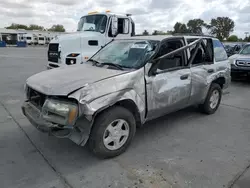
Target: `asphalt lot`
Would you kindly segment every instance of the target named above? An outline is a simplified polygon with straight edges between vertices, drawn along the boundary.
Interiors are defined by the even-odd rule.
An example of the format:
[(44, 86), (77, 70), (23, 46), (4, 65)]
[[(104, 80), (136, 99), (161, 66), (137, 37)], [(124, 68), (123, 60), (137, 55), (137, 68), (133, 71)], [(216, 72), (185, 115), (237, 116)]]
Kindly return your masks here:
[(171, 188), (218, 188), (222, 187), (249, 188), (250, 182), (250, 174), (248, 170), (250, 163), (250, 99), (250, 83), (244, 82), (233, 82), (228, 94), (223, 95), (222, 104), (216, 114), (209, 116), (201, 114), (193, 107), (164, 117), (146, 124), (145, 126), (137, 131), (136, 136), (127, 152), (116, 158), (107, 160), (100, 160), (91, 155), (86, 148), (79, 147), (69, 140), (65, 139), (58, 139), (39, 132), (28, 122), (21, 112), (21, 104), (24, 98), (23, 88), (25, 81), (29, 76), (46, 69), (46, 48), (37, 47), (35, 48), (0, 48), (0, 183), (1, 188), (109, 188), (121, 188), (125, 187), (136, 188), (150, 187)]

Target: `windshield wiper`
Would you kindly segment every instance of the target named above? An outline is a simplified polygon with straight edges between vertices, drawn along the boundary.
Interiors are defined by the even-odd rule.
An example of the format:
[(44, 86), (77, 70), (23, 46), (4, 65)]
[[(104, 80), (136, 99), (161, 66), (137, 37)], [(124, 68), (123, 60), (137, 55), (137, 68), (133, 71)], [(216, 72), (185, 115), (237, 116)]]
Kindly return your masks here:
[(91, 59), (87, 60), (93, 62), (92, 66), (93, 65), (94, 66), (98, 65), (99, 66), (103, 65), (107, 65), (115, 67), (119, 69), (119, 70), (123, 70), (123, 66), (124, 68), (128, 68), (127, 67), (112, 63), (107, 63), (109, 62), (104, 63), (106, 62), (102, 63), (101, 63), (93, 59)]
[(100, 64), (105, 65), (107, 65), (115, 67), (121, 70), (123, 70), (123, 66), (117, 64), (111, 63), (106, 62), (105, 64), (105, 62)]
[(97, 64), (100, 65), (101, 63), (93, 59), (92, 59), (87, 60), (93, 62), (93, 64), (91, 65), (96, 66)]

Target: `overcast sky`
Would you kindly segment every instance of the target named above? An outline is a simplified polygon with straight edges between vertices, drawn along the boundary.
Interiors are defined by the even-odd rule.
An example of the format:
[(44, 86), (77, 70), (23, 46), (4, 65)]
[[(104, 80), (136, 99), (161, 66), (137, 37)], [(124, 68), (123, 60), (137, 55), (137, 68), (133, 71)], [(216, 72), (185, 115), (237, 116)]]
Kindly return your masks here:
[(250, 0), (0, 0), (0, 28), (6, 27), (12, 23), (29, 24), (37, 24), (45, 27), (49, 27), (54, 24), (63, 24), (67, 31), (75, 31), (77, 26), (78, 19), (87, 13), (96, 10), (101, 11), (109, 9), (118, 13), (132, 13), (136, 24), (136, 33), (140, 33), (145, 29), (151, 32), (154, 30), (164, 30), (162, 31), (172, 30), (174, 25), (177, 21), (182, 22), (186, 22), (190, 19), (199, 18), (209, 22), (212, 17), (223, 16), (227, 16), (233, 19), (236, 25), (234, 32), (242, 37), (246, 31), (250, 31)]

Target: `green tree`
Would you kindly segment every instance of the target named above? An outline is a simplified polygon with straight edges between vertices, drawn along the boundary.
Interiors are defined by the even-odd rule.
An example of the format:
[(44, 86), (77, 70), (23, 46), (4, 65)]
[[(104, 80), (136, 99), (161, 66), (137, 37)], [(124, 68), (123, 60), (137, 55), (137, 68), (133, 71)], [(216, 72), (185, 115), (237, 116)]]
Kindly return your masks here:
[(145, 31), (141, 34), (144, 36), (150, 35), (148, 34), (150, 33), (146, 30), (143, 30)]
[(244, 40), (244, 42), (250, 42), (250, 35), (249, 37), (245, 37)]
[(237, 36), (236, 35), (232, 35), (228, 37), (227, 41), (232, 42), (237, 42), (239, 40)]
[(25, 31), (28, 27), (26, 25), (13, 23), (9, 26), (5, 28), (8, 29), (25, 29)]
[(63, 25), (57, 24), (58, 25), (53, 25), (49, 30), (48, 28), (49, 31), (60, 32), (65, 32), (65, 29)]
[(154, 30), (152, 34), (153, 35), (158, 35), (158, 31), (156, 30)]
[(234, 31), (235, 24), (233, 20), (228, 17), (218, 17), (215, 19), (211, 19), (211, 21), (209, 25), (207, 25), (207, 28), (210, 29), (210, 33), (213, 35), (215, 35), (218, 39), (223, 40), (228, 38), (230, 34), (230, 33)]
[(28, 30), (37, 30), (41, 31), (45, 30), (43, 26), (35, 25), (36, 24), (31, 24), (30, 26), (29, 24)]
[(202, 34), (202, 29), (205, 25), (204, 21), (200, 19), (193, 19), (189, 20), (187, 24), (187, 28), (189, 31), (189, 32), (193, 33)]
[(174, 34), (173, 33), (173, 31), (171, 30), (169, 30), (165, 33), (168, 35)]
[(175, 26), (174, 24), (174, 29), (173, 33), (187, 33), (188, 32), (188, 28), (187, 30), (186, 24), (180, 23), (181, 22), (176, 22)]

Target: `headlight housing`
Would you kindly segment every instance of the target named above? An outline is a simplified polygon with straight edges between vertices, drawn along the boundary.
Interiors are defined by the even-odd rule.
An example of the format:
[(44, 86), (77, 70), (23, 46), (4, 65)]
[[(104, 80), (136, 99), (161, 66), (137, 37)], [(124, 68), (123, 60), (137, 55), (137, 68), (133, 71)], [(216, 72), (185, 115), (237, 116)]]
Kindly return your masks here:
[(44, 104), (43, 107), (42, 112), (43, 118), (47, 120), (48, 121), (59, 124), (60, 125), (68, 125), (73, 126), (75, 123), (78, 113), (78, 105), (72, 102), (65, 101), (53, 99), (47, 99)]

